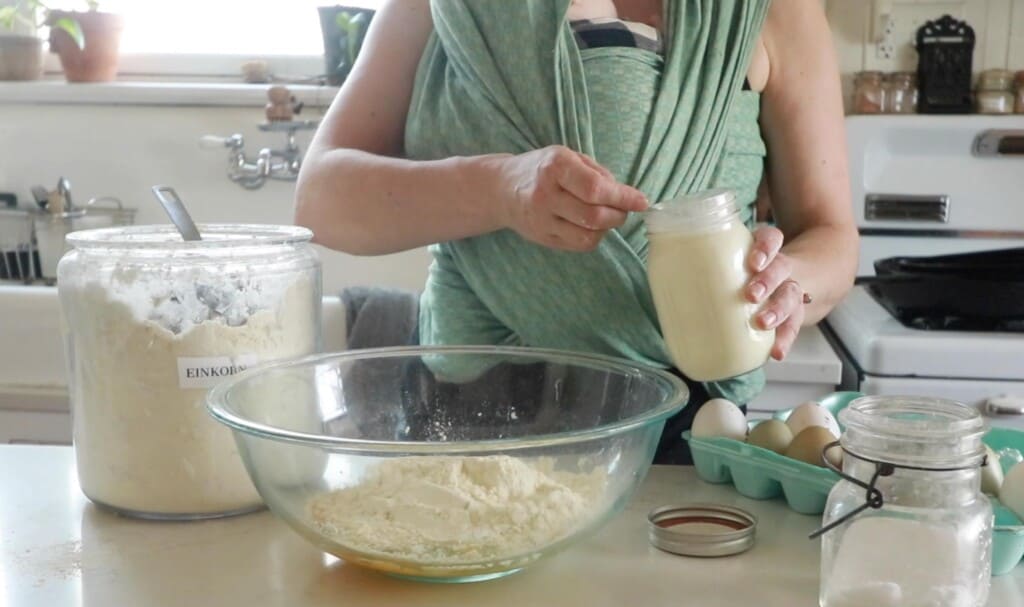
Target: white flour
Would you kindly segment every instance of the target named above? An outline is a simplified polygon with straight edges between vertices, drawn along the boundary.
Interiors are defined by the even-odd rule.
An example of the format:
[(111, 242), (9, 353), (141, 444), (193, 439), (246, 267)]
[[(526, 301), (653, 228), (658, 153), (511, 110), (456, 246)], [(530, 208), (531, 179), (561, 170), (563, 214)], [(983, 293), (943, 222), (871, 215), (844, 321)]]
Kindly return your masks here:
[(833, 565), (824, 607), (974, 607), (984, 604), (987, 595), (988, 573), (980, 578), (971, 575), (980, 569), (977, 563), (970, 562), (967, 557), (976, 553), (974, 544), (980, 540), (976, 537), (967, 537), (953, 525), (940, 525), (890, 517), (870, 516), (855, 520), (845, 532)]
[(315, 289), (308, 279), (293, 280), (265, 293), (266, 282), (254, 286), (238, 283), (221, 289), (206, 287), (195, 280), (170, 282), (121, 278), (126, 282), (77, 284), (68, 280), (61, 289), (67, 325), (74, 328), (73, 380), (74, 434), (79, 477), (84, 492), (94, 500), (123, 509), (162, 514), (192, 514), (226, 512), (259, 505), (260, 500), (245, 471), (229, 430), (210, 418), (205, 408), (206, 387), (250, 364), (313, 353), (317, 342), (315, 320), (311, 313)]
[(433, 565), (501, 561), (524, 555), (563, 538), (590, 521), (599, 511), (607, 479), (600, 468), (589, 474), (555, 471), (551, 460), (530, 461), (504, 456), (482, 457), (411, 457), (383, 461), (355, 486), (315, 496), (307, 506), (313, 523), (327, 536), (352, 550)]

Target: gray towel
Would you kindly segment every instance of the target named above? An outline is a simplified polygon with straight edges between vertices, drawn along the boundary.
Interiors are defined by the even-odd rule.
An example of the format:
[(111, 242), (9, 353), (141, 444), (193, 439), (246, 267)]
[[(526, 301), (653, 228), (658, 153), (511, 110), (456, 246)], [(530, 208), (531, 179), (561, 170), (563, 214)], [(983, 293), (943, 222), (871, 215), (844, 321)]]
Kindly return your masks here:
[(419, 343), (418, 328), (419, 294), (404, 290), (370, 287), (351, 287), (342, 290), (341, 299), (346, 311), (347, 347), (351, 349), (359, 349), (394, 346), (415, 345)]

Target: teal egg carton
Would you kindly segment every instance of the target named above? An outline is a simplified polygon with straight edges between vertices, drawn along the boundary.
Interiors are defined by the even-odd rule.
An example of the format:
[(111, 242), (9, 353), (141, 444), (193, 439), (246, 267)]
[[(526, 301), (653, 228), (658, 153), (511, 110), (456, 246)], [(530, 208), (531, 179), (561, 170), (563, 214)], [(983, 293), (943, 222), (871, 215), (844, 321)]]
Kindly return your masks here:
[[(821, 514), (824, 510), (829, 492), (840, 477), (830, 470), (780, 455), (772, 451), (728, 438), (693, 438), (688, 431), (682, 435), (688, 441), (697, 475), (707, 482), (718, 484), (732, 483), (738, 492), (746, 497), (762, 500), (783, 496), (790, 508), (802, 514)], [(824, 407), (835, 413), (863, 394), (857, 392), (836, 392), (818, 401)], [(776, 413), (776, 418), (784, 421), (790, 411)]]
[[(824, 511), (828, 495), (840, 477), (830, 470), (780, 455), (772, 451), (728, 438), (693, 438), (689, 432), (684, 432), (683, 437), (689, 444), (696, 473), (704, 481), (715, 484), (731, 483), (740, 494), (751, 499), (765, 500), (782, 497), (793, 511), (808, 515), (819, 515)], [(992, 575), (1003, 575), (1013, 570), (1024, 557), (1024, 523), (993, 498), (992, 502), (995, 515), (995, 529), (993, 535)], [(984, 442), (996, 452), (1010, 448), (1024, 453), (1024, 432), (1001, 428), (993, 428), (985, 435)], [(862, 394), (858, 392), (837, 392), (820, 399), (819, 403), (835, 415)], [(773, 418), (784, 422), (792, 410), (774, 413)]]

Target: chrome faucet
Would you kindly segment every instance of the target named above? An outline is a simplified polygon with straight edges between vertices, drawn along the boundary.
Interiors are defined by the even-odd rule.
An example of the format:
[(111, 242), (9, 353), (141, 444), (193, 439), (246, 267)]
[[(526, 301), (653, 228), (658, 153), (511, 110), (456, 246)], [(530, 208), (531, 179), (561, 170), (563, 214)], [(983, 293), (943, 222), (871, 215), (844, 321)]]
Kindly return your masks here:
[(253, 159), (248, 157), (244, 150), (244, 137), (240, 134), (234, 134), (228, 137), (207, 135), (200, 138), (200, 146), (206, 148), (226, 148), (230, 150), (228, 162), (228, 177), (234, 182), (247, 189), (260, 189), (268, 179), (288, 181), (296, 181), (302, 161), (302, 152), (295, 139), (296, 132), (302, 130), (314, 130), (319, 123), (313, 120), (297, 121), (269, 121), (259, 125), (261, 131), (286, 133), (286, 143), (283, 149), (261, 148)]

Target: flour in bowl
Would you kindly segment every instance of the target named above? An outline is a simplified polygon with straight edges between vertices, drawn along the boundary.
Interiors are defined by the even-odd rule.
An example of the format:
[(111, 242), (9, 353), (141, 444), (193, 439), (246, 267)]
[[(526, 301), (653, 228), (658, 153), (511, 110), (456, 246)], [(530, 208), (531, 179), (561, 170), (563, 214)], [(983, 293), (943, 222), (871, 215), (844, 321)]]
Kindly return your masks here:
[(561, 540), (589, 522), (601, 509), (607, 477), (600, 467), (588, 474), (555, 470), (551, 459), (529, 460), (503, 456), (477, 456), (455, 457), (426, 456), (384, 460), (356, 485), (316, 496), (308, 503), (308, 514), (321, 533), (351, 550), (426, 564), (438, 565), (503, 560), (522, 556)]

